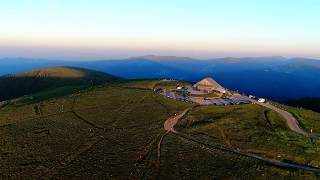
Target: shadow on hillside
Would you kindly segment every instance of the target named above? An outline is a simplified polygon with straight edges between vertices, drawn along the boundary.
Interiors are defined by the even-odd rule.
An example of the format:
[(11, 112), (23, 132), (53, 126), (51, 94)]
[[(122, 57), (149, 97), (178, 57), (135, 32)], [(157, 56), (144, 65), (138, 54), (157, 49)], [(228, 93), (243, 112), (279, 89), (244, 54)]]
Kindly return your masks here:
[(79, 78), (66, 78), (44, 77), (16, 77), (12, 76), (0, 77), (0, 101), (12, 99), (32, 94), (56, 89), (64, 87), (68, 87), (72, 88), (79, 89), (79, 87), (83, 88), (92, 86), (101, 85), (107, 83), (113, 83), (119, 81), (119, 79), (115, 77), (110, 77), (99, 75), (92, 75), (90, 76), (86, 76)]

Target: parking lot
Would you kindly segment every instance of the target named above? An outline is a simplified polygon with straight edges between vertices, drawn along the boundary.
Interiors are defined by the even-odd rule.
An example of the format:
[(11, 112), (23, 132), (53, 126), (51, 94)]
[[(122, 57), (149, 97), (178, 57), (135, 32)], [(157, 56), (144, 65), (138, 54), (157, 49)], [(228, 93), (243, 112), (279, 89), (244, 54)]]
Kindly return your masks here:
[(221, 98), (207, 99), (199, 97), (189, 97), (187, 96), (185, 97), (181, 95), (179, 95), (172, 91), (162, 91), (164, 92), (160, 92), (160, 94), (168, 98), (171, 98), (180, 101), (190, 102), (202, 105), (211, 105), (222, 106), (240, 104), (249, 104), (250, 102), (248, 99), (240, 97), (232, 97), (234, 96), (227, 98)]

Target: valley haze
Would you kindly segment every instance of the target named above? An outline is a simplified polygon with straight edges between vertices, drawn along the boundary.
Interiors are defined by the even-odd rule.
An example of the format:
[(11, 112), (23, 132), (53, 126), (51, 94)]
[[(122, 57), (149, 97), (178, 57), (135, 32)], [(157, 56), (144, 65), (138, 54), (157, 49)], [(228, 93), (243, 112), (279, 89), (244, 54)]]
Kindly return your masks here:
[(249, 94), (253, 94), (261, 97), (268, 98), (279, 101), (284, 101), (309, 97), (320, 97), (318, 91), (320, 88), (320, 62), (318, 59), (302, 58), (287, 58), (279, 56), (235, 58), (231, 57), (208, 59), (196, 59), (187, 57), (146, 55), (144, 56), (122, 59), (91, 61), (77, 61), (55, 60), (20, 58), (4, 58), (0, 60), (0, 67), (1, 65), (0, 75), (12, 74), (40, 68), (54, 66), (69, 66), (87, 68), (107, 73), (124, 78), (130, 79), (151, 78), (164, 78), (184, 80), (188, 81), (195, 82), (204, 77), (211, 76), (218, 80), (225, 87)]

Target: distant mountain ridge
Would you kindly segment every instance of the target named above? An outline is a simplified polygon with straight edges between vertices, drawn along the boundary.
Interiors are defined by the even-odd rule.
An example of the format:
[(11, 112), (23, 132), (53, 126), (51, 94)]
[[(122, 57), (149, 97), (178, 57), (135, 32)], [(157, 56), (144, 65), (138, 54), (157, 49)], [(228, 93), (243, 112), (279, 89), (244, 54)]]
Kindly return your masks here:
[(320, 112), (320, 98), (301, 98), (303, 99), (294, 100), (290, 100), (286, 102), (286, 104), (294, 107), (302, 107), (306, 109), (312, 110), (318, 112)]
[(164, 56), (150, 55), (146, 55), (144, 56), (132, 57), (128, 59), (141, 59), (152, 60), (156, 61), (161, 60), (159, 61), (171, 60), (169, 61), (175, 60), (173, 61), (180, 60), (184, 61), (189, 60), (199, 60), (197, 59), (187, 57), (177, 56)]
[(296, 99), (306, 97), (320, 97), (318, 91), (320, 87), (320, 61), (316, 59), (298, 58), (287, 58), (279, 56), (261, 57), (235, 58), (229, 57), (225, 58), (207, 59), (202, 60), (185, 57), (146, 55), (148, 56), (133, 57), (120, 60), (82, 61), (59, 61), (23, 59), (0, 60), (0, 74), (4, 74), (20, 72), (37, 68), (41, 68), (51, 66), (69, 66), (87, 68), (112, 74), (121, 77), (130, 79), (151, 78), (170, 78), (195, 82), (205, 77), (212, 77), (218, 81), (224, 87), (259, 96), (281, 101), (285, 101), (289, 99)]

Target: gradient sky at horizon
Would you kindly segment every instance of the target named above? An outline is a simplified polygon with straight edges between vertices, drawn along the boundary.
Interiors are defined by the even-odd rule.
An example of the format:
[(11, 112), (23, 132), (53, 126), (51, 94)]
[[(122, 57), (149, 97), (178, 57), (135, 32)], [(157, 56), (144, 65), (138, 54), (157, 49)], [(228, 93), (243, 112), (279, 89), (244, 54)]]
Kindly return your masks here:
[(315, 0), (209, 0), (103, 0), (2, 0), (0, 4), (0, 57), (22, 57), (60, 59), (96, 59), (119, 58), (149, 54), (187, 56), (198, 58), (220, 57), (227, 56), (271, 56), (276, 55), (289, 56), (320, 57), (320, 34), (320, 1)]

